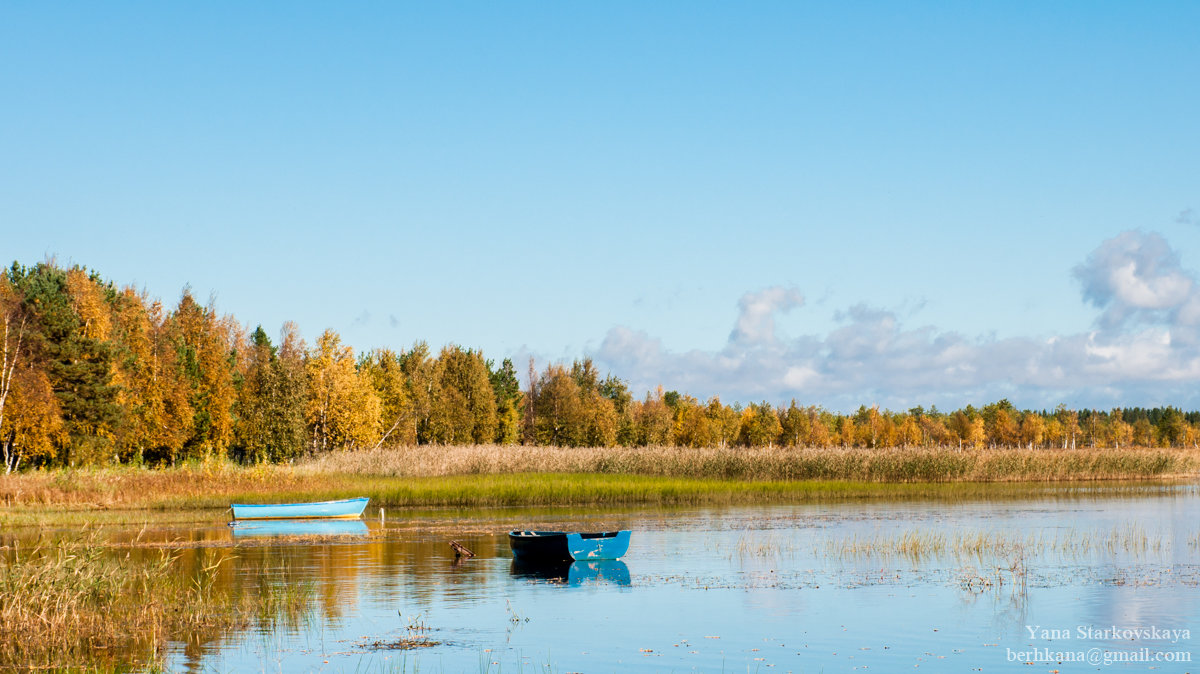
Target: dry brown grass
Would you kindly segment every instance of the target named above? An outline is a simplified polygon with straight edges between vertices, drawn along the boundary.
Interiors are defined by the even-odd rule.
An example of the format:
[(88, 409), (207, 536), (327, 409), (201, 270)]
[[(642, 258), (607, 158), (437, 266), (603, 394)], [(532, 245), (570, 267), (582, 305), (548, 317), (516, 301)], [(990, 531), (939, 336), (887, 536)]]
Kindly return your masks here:
[(38, 505), (77, 506), (94, 509), (141, 507), (167, 499), (174, 499), (184, 502), (216, 494), (251, 493), (266, 489), (301, 489), (307, 477), (285, 466), (266, 466), (244, 467), (229, 463), (215, 461), (204, 464), (157, 470), (125, 467), (71, 470), (36, 471), (0, 476), (0, 503), (7, 505)]
[[(363, 495), (399, 505), (496, 505), (666, 501), (654, 490), (689, 494), (685, 500), (696, 501), (706, 489), (722, 490), (771, 482), (785, 485), (799, 482), (885, 484), (1024, 482), (1080, 482), (1101, 480), (1194, 479), (1200, 474), (1200, 449), (956, 450), (952, 449), (772, 448), (573, 448), (502, 446), (443, 446), (429, 445), (329, 454), (292, 465), (238, 466), (220, 461), (160, 470), (123, 467), (102, 469), (37, 471), (0, 477), (0, 521), (4, 521), (4, 506), (75, 508), (92, 512), (104, 509), (145, 508), (172, 510), (216, 507), (240, 500), (318, 500)], [(473, 497), (473, 490), (490, 483), (485, 477), (501, 478), (526, 473), (575, 477), (572, 483), (522, 502), (521, 494), (535, 490), (505, 485), (505, 495)], [(690, 484), (603, 480), (603, 485), (588, 476), (609, 477), (668, 478)], [(451, 476), (480, 476), (479, 480), (446, 480)]]
[(841, 480), (871, 482), (960, 482), (1100, 480), (1193, 477), (1200, 473), (1200, 449), (1106, 449), (1038, 450), (1018, 449), (960, 450), (935, 448), (893, 449), (835, 448), (689, 448), (660, 446), (633, 448), (571, 448), (480, 445), (476, 446), (447, 446), (425, 445), (326, 455), (298, 466), (298, 472), (318, 475), (341, 474), (410, 477), (519, 473), (589, 473), (742, 480)]

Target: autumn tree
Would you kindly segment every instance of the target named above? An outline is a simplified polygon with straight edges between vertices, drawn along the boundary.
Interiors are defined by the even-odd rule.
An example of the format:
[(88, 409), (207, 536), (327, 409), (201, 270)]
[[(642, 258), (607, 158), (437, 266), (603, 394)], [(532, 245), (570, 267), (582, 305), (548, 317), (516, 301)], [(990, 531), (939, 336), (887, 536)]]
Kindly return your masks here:
[(273, 433), (280, 443), (280, 449), (272, 455), (282, 460), (291, 458), (301, 453), (308, 444), (308, 430), (305, 412), (306, 402), (309, 398), (306, 362), (307, 350), (298, 327), (294, 322), (286, 321), (281, 328), (279, 345), (275, 362), (275, 392), (279, 399), (275, 409), (277, 416)]
[(954, 435), (947, 426), (943, 417), (936, 412), (936, 406), (929, 413), (921, 416), (918, 422), (921, 428), (924, 444), (928, 443), (936, 447), (948, 445), (954, 443)]
[(390, 443), (408, 445), (415, 444), (417, 440), (416, 421), (407, 380), (400, 356), (389, 349), (380, 349), (369, 352), (359, 363), (359, 370), (370, 381), (381, 404), (381, 426), (383, 433), (379, 440), (380, 444)]
[(462, 443), (488, 443), (495, 440), (497, 423), (495, 392), (492, 388), (487, 365), (479, 351), (465, 350), (457, 346), (446, 346), (441, 352), (434, 368), (434, 396), (429, 423), (429, 438), (431, 442), (443, 444)]
[(1124, 420), (1122, 410), (1118, 409), (1113, 409), (1109, 415), (1109, 421), (1107, 431), (1107, 440), (1110, 445), (1118, 449), (1124, 446), (1127, 447), (1133, 443), (1133, 426)]
[(708, 420), (710, 435), (714, 444), (723, 448), (736, 443), (740, 430), (740, 411), (723, 404), (718, 396), (712, 396), (705, 405), (705, 415)]
[(806, 411), (797, 406), (796, 399), (792, 399), (789, 406), (782, 414), (780, 418), (781, 427), (780, 444), (784, 446), (800, 446), (807, 443), (811, 434), (811, 421)]
[(1069, 447), (1075, 450), (1076, 443), (1076, 439), (1080, 431), (1079, 420), (1079, 414), (1074, 410), (1068, 409), (1065, 404), (1060, 404), (1056, 407), (1055, 414), (1055, 418), (1062, 430), (1062, 448), (1065, 449)]
[(234, 374), (239, 336), (233, 320), (219, 318), (213, 306), (204, 307), (195, 301), (189, 289), (185, 289), (176, 310), (168, 317), (166, 329), (168, 337), (176, 352), (176, 363), (188, 394), (188, 402), (193, 414), (192, 431), (182, 450), (183, 458), (208, 458), (224, 456), (233, 439), (234, 426), (233, 409), (236, 397)]
[(954, 435), (960, 449), (965, 445), (978, 449), (982, 448), (987, 439), (984, 418), (969, 404), (964, 410), (958, 410), (951, 414), (946, 425)]
[(506, 357), (498, 368), (493, 368), (492, 360), (487, 362), (489, 377), (496, 403), (497, 428), (494, 442), (503, 445), (516, 444), (520, 439), (523, 408), (523, 397), (512, 360)]
[(587, 358), (572, 363), (571, 376), (575, 381), (578, 388), (583, 416), (583, 425), (576, 443), (581, 446), (610, 446), (615, 444), (619, 427), (619, 419), (614, 402), (602, 394), (600, 388), (602, 382), (592, 360)]
[(879, 435), (883, 425), (883, 419), (876, 404), (869, 408), (865, 406), (860, 406), (853, 419), (856, 430), (857, 428), (856, 439), (857, 444), (873, 448), (877, 447), (879, 443)]
[(410, 413), (415, 430), (417, 443), (431, 443), (431, 417), (435, 399), (437, 395), (436, 362), (430, 355), (428, 344), (420, 340), (408, 351), (399, 355), (400, 365), (405, 377), (410, 407)]
[(920, 416), (909, 415), (903, 415), (898, 428), (898, 433), (900, 440), (900, 444), (905, 447), (912, 447), (921, 446), (925, 444), (926, 433), (923, 429)]
[(166, 334), (162, 306), (156, 301), (149, 301), (128, 287), (114, 300), (111, 326), (116, 364), (112, 382), (117, 389), (117, 403), (124, 409), (123, 422), (118, 428), (116, 439), (117, 454), (123, 462), (140, 463), (144, 461), (155, 463), (168, 462), (180, 455), (186, 441), (191, 437), (195, 420), (190, 401), (190, 390), (183, 378), (178, 362), (178, 352)]
[(764, 401), (757, 404), (752, 404), (743, 410), (741, 416), (741, 428), (739, 438), (741, 444), (751, 447), (772, 446), (778, 439), (782, 428), (774, 409), (768, 402)]
[[(297, 363), (291, 348), (286, 360), (280, 357), (280, 350), (273, 345), (263, 328), (259, 325), (251, 335), (245, 357), (247, 362), (245, 375), (238, 398), (237, 431), (239, 450), (245, 460), (251, 462), (284, 461), (299, 455), (305, 449), (307, 436), (304, 413), (307, 385), (302, 363)], [(285, 340), (292, 336), (288, 330), (293, 329), (290, 325), (285, 328)]]
[(1167, 407), (1163, 412), (1156, 426), (1157, 436), (1162, 446), (1169, 447), (1182, 445), (1186, 439), (1187, 429), (1187, 423), (1181, 411), (1174, 407)]
[(1045, 435), (1045, 425), (1040, 415), (1035, 412), (1030, 411), (1023, 414), (1019, 426), (1019, 434), (1020, 442), (1025, 445), (1030, 449), (1036, 446), (1040, 446)]
[[(8, 272), (0, 273), (0, 320), (3, 324), (3, 341), (0, 345), (0, 453), (6, 474), (18, 469), (23, 462), (44, 465), (53, 463), (57, 452), (68, 440), (59, 404), (45, 370), (35, 360), (26, 334), (32, 320), (21, 293), (12, 283)], [(14, 273), (20, 274), (21, 270), (14, 264)]]
[[(111, 458), (115, 428), (119, 423), (122, 410), (116, 402), (117, 389), (112, 383), (112, 348), (106, 340), (105, 327), (95, 315), (90, 322), (80, 317), (71, 290), (73, 285), (79, 295), (103, 292), (90, 286), (96, 281), (77, 269), (67, 273), (51, 263), (43, 263), (27, 270), (15, 265), (10, 271), (10, 280), (20, 291), (33, 327), (29, 335), (34, 359), (41, 363), (59, 406), (69, 440), (64, 450), (63, 461), (68, 464), (97, 462)], [(91, 312), (93, 302), (103, 305), (103, 297), (83, 297)], [(105, 311), (101, 305), (93, 308), (97, 315)]]
[(712, 446), (714, 442), (714, 436), (712, 425), (704, 407), (700, 405), (696, 399), (690, 396), (683, 396), (676, 401), (674, 425), (672, 435), (674, 445), (698, 448)]
[(636, 431), (631, 411), (632, 411), (633, 396), (625, 382), (614, 375), (610, 374), (597, 384), (597, 392), (603, 397), (611, 402), (617, 419), (617, 430), (614, 442), (624, 446), (633, 446), (636, 441)]
[(1133, 441), (1136, 446), (1149, 447), (1154, 445), (1154, 427), (1146, 417), (1141, 417), (1134, 422), (1132, 427), (1133, 431)]
[(631, 412), (634, 428), (634, 444), (638, 446), (651, 446), (668, 445), (671, 440), (671, 433), (674, 421), (672, 411), (665, 402), (663, 388), (659, 386), (653, 396), (648, 392), (643, 401), (633, 403)]
[(314, 451), (346, 450), (373, 445), (379, 436), (380, 410), (381, 406), (368, 378), (357, 371), (352, 349), (342, 344), (339, 336), (332, 330), (325, 330), (309, 352), (305, 367), (307, 376), (308, 400), (306, 407), (306, 417), (311, 438), (310, 445)]
[(981, 416), (984, 422), (986, 441), (994, 446), (1015, 446), (1019, 441), (1019, 424), (1015, 407), (1006, 398), (997, 402), (987, 405), (981, 410)]
[(806, 445), (813, 447), (826, 447), (834, 444), (834, 430), (836, 421), (833, 415), (826, 411), (810, 405), (806, 411), (809, 417), (809, 428), (810, 434)]
[(854, 419), (852, 417), (837, 415), (835, 425), (835, 442), (842, 447), (854, 447), (858, 433)]
[[(12, 472), (19, 464), (20, 456), (17, 452), (19, 445), (14, 449), (14, 434), (11, 428), (11, 409), (8, 405), (18, 367), (28, 360), (29, 346), (26, 341), (26, 332), (29, 319), (20, 291), (11, 284), (9, 272), (0, 273), (0, 320), (3, 324), (3, 342), (0, 346), (0, 446), (6, 474)], [(19, 273), (19, 267), (14, 263), (13, 273)], [(10, 417), (6, 426), (6, 411)]]
[(12, 386), (8, 390), (8, 412), (0, 442), (6, 474), (16, 470), (23, 464), (43, 466), (61, 463), (60, 450), (70, 441), (58, 401), (44, 372), (30, 363), (23, 363), (10, 376)]
[(539, 377), (531, 392), (534, 418), (533, 427), (535, 444), (553, 446), (575, 446), (581, 439), (584, 416), (578, 383), (563, 366), (551, 363)]

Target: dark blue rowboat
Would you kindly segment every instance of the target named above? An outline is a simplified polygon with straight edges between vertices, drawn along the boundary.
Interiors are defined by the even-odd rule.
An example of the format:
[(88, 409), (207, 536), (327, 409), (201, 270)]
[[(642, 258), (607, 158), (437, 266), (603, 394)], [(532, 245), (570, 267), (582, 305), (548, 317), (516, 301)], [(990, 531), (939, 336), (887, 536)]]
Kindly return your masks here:
[(516, 560), (535, 562), (605, 560), (618, 559), (626, 554), (630, 541), (631, 532), (627, 530), (612, 532), (585, 533), (554, 531), (515, 531), (509, 531), (509, 542)]
[(232, 504), (233, 515), (235, 519), (352, 519), (360, 517), (369, 500), (368, 496), (359, 498), (320, 502), (277, 504)]

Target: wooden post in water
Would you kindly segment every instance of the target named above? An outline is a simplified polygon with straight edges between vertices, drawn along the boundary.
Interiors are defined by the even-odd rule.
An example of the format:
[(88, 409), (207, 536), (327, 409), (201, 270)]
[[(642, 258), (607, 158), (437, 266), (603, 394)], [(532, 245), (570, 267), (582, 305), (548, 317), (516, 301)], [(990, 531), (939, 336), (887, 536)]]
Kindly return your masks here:
[(379, 510), (380, 528), (384, 528), (385, 522), (385, 513), (384, 508), (381, 507)]
[(456, 558), (464, 558), (468, 559), (475, 556), (473, 552), (457, 541), (452, 540), (449, 544), (455, 552)]

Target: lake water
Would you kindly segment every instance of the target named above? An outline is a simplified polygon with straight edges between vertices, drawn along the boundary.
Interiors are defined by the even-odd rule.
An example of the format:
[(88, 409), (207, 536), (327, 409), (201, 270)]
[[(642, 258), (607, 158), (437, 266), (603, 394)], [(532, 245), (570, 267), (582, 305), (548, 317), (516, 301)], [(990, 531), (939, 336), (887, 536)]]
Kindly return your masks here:
[[(365, 521), (339, 530), (289, 530), (282, 533), (326, 536), (302, 541), (274, 538), (270, 529), (230, 528), (219, 521), (156, 531), (151, 536), (201, 544), (182, 551), (185, 569), (221, 562), (219, 583), (302, 582), (313, 589), (309, 617), (272, 629), (224, 635), (207, 642), (173, 643), (167, 661), (170, 669), (192, 671), (655, 672), (1140, 671), (1194, 672), (1200, 626), (1200, 494), (1195, 486), (1172, 486), (1115, 495), (1109, 491), (986, 502), (852, 502), (816, 505), (598, 510), (389, 511), (381, 527), (375, 507)], [(634, 531), (629, 554), (620, 562), (534, 570), (514, 568), (504, 532), (512, 528)], [(478, 554), (457, 564), (448, 542), (453, 538)], [(412, 637), (439, 643), (406, 651), (396, 646)]]

